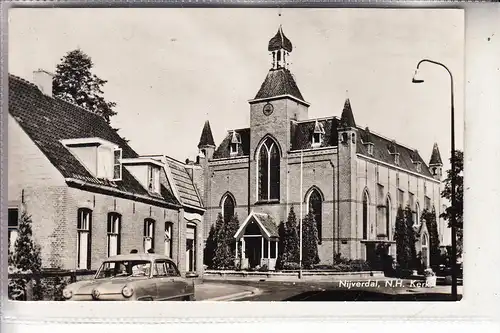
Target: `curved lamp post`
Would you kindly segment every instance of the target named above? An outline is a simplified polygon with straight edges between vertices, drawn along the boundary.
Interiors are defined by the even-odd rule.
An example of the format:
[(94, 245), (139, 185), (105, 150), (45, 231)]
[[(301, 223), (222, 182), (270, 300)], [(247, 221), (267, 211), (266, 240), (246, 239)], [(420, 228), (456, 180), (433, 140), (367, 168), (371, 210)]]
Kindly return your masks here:
[(453, 76), (451, 72), (444, 64), (428, 59), (424, 59), (418, 62), (412, 81), (414, 83), (422, 83), (425, 81), (418, 75), (420, 74), (419, 69), (420, 65), (425, 62), (431, 63), (442, 67), (447, 70), (450, 77), (451, 85), (451, 168), (452, 172), (451, 187), (451, 203), (452, 207), (451, 212), (451, 242), (452, 240), (451, 249), (452, 287), (452, 296), (453, 300), (457, 300), (457, 259), (456, 228), (456, 198), (455, 194), (456, 188), (455, 161), (455, 146), (454, 113), (454, 89)]

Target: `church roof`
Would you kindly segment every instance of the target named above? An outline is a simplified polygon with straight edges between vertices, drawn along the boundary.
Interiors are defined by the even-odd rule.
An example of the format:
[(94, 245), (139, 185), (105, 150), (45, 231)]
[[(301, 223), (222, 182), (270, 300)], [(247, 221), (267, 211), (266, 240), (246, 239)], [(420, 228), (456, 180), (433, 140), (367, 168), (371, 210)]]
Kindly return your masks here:
[(226, 136), (221, 143), (217, 148), (214, 153), (213, 158), (215, 159), (226, 158), (230, 158), (230, 144), (232, 140), (233, 136), (239, 136), (241, 143), (239, 146), (239, 150), (237, 156), (248, 156), (250, 148), (250, 128), (245, 128), (243, 129), (238, 129), (234, 130), (228, 132)]
[(203, 127), (198, 146), (198, 148), (205, 146), (215, 146), (215, 145), (211, 129), (210, 124), (208, 120), (206, 120)]
[(443, 165), (443, 164), (439, 150), (437, 143), (434, 143), (434, 144), (430, 160), (429, 165)]
[(118, 191), (125, 196), (132, 196), (138, 201), (144, 201), (154, 204), (173, 205), (178, 206), (179, 204), (172, 192), (168, 183), (160, 183), (160, 194), (150, 193), (139, 182), (124, 166), (122, 170), (122, 179), (115, 181), (99, 178), (89, 172), (83, 164), (60, 142), (65, 139), (86, 138), (98, 137), (114, 144), (122, 148), (122, 158), (135, 158), (139, 156), (117, 132), (101, 116), (63, 100), (47, 96), (40, 91), (36, 85), (13, 75), (9, 74), (9, 113), (34, 143), (67, 181), (68, 185), (83, 182), (86, 189), (95, 192), (98, 185), (100, 191), (111, 193)]
[(332, 147), (337, 146), (338, 138), (337, 128), (339, 123), (338, 118), (333, 117), (331, 118), (314, 120), (314, 119), (303, 122), (298, 122), (292, 121), (290, 128), (291, 150), (297, 150), (312, 149), (312, 139), (315, 129), (316, 121), (323, 127), (324, 135), (321, 147)]
[(256, 93), (255, 99), (259, 99), (272, 97), (284, 95), (290, 95), (303, 101), (305, 101), (297, 85), (293, 76), (289, 70), (284, 68), (277, 69), (273, 69), (269, 71), (257, 94)]
[(268, 46), (268, 51), (272, 52), (280, 49), (284, 49), (289, 52), (291, 52), (293, 47), (291, 41), (284, 35), (281, 24), (275, 36), (270, 39)]

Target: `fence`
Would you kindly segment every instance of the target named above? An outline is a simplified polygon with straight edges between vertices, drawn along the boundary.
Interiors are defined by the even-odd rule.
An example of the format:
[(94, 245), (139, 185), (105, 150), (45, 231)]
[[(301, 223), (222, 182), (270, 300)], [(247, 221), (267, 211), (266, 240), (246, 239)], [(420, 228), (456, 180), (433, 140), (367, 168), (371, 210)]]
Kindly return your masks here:
[[(32, 301), (30, 300), (62, 300), (62, 291), (67, 284), (77, 282), (77, 281), (91, 278), (96, 274), (96, 270), (44, 270), (37, 273), (12, 273), (8, 274), (9, 286), (9, 299)], [(16, 287), (11, 289), (11, 282)]]

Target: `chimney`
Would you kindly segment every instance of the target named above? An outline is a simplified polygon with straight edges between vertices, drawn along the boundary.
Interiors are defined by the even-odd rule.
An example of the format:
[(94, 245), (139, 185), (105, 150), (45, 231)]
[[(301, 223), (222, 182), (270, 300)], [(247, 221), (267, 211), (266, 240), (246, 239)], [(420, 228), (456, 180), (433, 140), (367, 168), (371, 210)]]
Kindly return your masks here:
[(52, 97), (52, 88), (53, 74), (44, 70), (40, 69), (37, 69), (39, 70), (33, 72), (33, 78), (34, 82), (42, 93), (50, 97)]

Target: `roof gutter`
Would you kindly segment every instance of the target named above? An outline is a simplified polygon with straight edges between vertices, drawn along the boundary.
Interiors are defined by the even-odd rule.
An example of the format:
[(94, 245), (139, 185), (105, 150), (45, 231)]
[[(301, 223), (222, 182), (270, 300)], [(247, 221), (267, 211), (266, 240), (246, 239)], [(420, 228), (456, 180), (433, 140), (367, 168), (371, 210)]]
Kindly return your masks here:
[(75, 185), (105, 192), (117, 195), (127, 199), (138, 201), (155, 205), (167, 208), (178, 209), (182, 208), (182, 205), (173, 204), (163, 200), (156, 199), (142, 195), (123, 191), (118, 189), (111, 188), (103, 185), (95, 184), (72, 178), (65, 178), (66, 183), (69, 185)]

